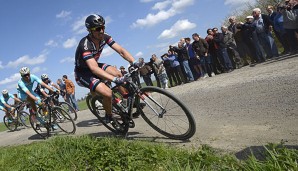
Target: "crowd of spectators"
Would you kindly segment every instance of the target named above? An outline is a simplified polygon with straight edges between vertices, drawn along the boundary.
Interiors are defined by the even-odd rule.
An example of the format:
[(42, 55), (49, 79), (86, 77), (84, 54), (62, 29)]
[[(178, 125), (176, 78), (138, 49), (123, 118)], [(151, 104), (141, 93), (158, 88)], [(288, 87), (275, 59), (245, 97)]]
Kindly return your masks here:
[[(147, 86), (152, 86), (151, 74), (153, 74), (157, 82), (157, 86), (164, 88), (168, 88), (202, 79), (224, 73), (228, 73), (247, 65), (253, 66), (264, 61), (284, 55), (292, 55), (298, 53), (298, 0), (285, 0), (284, 2), (275, 6), (268, 5), (267, 10), (268, 14), (262, 13), (260, 8), (256, 8), (252, 10), (252, 15), (246, 17), (245, 21), (241, 22), (234, 16), (229, 17), (229, 26), (222, 25), (220, 29), (221, 33), (216, 27), (207, 29), (207, 34), (205, 38), (196, 33), (192, 34), (192, 42), (190, 37), (181, 38), (176, 47), (170, 45), (167, 53), (163, 54), (159, 59), (154, 53), (149, 62), (145, 62), (143, 58), (139, 58), (139, 76), (142, 77)], [(283, 51), (279, 53), (277, 43)], [(124, 71), (124, 67), (120, 67)], [(275, 40), (273, 35), (275, 35)]]

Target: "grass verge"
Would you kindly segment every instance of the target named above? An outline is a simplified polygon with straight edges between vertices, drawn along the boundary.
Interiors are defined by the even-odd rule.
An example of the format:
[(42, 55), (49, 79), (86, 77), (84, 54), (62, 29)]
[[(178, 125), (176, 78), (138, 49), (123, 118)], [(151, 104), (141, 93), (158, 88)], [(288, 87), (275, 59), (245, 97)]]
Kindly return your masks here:
[(0, 170), (56, 170), (140, 170), (144, 171), (148, 170), (163, 171), (174, 170), (172, 171), (209, 170), (298, 170), (297, 160), (298, 158), (298, 151), (280, 146), (269, 144), (266, 148), (264, 160), (258, 160), (254, 155), (243, 161), (238, 160), (234, 155), (224, 154), (220, 154), (208, 146), (202, 146), (201, 148), (188, 150), (176, 148), (167, 145), (136, 141), (131, 141), (115, 138), (96, 138), (88, 136), (82, 136), (80, 137), (55, 137), (47, 141), (12, 147), (0, 147), (0, 153), (1, 157), (0, 164)]
[(1, 121), (0, 126), (0, 132), (8, 130), (3, 121), (2, 123)]

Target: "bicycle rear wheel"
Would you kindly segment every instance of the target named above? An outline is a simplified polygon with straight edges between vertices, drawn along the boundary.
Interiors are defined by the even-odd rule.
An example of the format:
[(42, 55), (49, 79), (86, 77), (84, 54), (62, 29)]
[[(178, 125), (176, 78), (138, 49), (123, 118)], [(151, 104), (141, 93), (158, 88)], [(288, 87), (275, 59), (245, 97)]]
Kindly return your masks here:
[(73, 106), (66, 102), (59, 102), (58, 106), (65, 110), (66, 111), (68, 111), (68, 113), (75, 122), (77, 119), (77, 113), (75, 109), (74, 110)]
[(11, 117), (4, 116), (3, 119), (3, 121), (6, 127), (11, 131), (15, 131), (17, 128), (17, 121), (16, 120), (9, 118)]
[(129, 126), (129, 120), (128, 116), (123, 114), (117, 107), (114, 103), (113, 106), (113, 111), (112, 111), (115, 115), (115, 116), (117, 123), (115, 123), (121, 127), (118, 128), (112, 125), (114, 124), (108, 123), (106, 121), (105, 116), (105, 112), (102, 106), (98, 104), (102, 104), (102, 97), (98, 96), (96, 96), (92, 98), (91, 103), (92, 109), (95, 109), (93, 113), (104, 126), (111, 131), (117, 134), (121, 134), (124, 135), (128, 132)]
[(86, 96), (86, 103), (89, 110), (93, 113), (95, 112), (93, 111), (91, 103), (92, 99), (92, 95), (91, 94), (88, 94), (87, 98)]
[(141, 115), (146, 122), (155, 130), (161, 134), (169, 138), (179, 140), (185, 140), (191, 138), (195, 134), (196, 128), (196, 124), (194, 119), (191, 113), (187, 107), (177, 98), (169, 92), (157, 87), (152, 87), (148, 86), (140, 89), (141, 92), (139, 96), (136, 96), (138, 101), (143, 102), (147, 105), (143, 106), (138, 105), (138, 109), (141, 113)]
[(67, 111), (60, 107), (56, 106), (52, 108), (52, 114), (51, 112), (53, 123), (53, 124), (57, 124), (58, 127), (64, 132), (68, 134), (74, 134), (76, 131), (76, 126), (72, 118)]
[(31, 127), (29, 119), (30, 118), (28, 113), (24, 111), (20, 111), (18, 114), (19, 119), (23, 126), (27, 127)]

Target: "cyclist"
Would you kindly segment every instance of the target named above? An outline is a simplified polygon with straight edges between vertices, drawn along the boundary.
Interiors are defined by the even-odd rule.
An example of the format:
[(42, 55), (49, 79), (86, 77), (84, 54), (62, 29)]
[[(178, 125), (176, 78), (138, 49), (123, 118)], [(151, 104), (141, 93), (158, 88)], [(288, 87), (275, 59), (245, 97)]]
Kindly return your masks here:
[[(60, 90), (59, 86), (52, 82), (49, 78), (47, 74), (43, 74), (41, 75), (41, 79), (45, 84), (49, 85), (53, 90), (54, 86), (59, 92)], [(45, 91), (45, 87), (40, 84), (38, 84), (35, 89), (34, 92), (39, 95), (39, 96), (44, 97), (44, 98), (49, 96), (47, 92)]]
[(75, 55), (75, 73), (76, 81), (79, 85), (84, 87), (89, 88), (92, 94), (95, 92), (103, 96), (103, 106), (105, 110), (106, 114), (106, 122), (116, 123), (113, 117), (112, 112), (112, 91), (104, 82), (105, 80), (110, 81), (117, 83), (122, 83), (126, 81), (119, 70), (116, 68), (104, 63), (98, 63), (98, 61), (105, 45), (107, 44), (114, 50), (123, 58), (129, 62), (132, 66), (134, 64), (135, 60), (131, 54), (125, 49), (113, 40), (113, 38), (105, 32), (105, 22), (104, 18), (100, 15), (96, 14), (92, 14), (87, 17), (85, 21), (85, 25), (89, 33), (89, 34), (81, 39), (77, 47)]
[(9, 93), (6, 89), (2, 91), (2, 96), (0, 96), (0, 110), (3, 110), (4, 111), (6, 116), (9, 117), (7, 114), (11, 114), (9, 115), (13, 118), (17, 117), (13, 115), (14, 113), (14, 107), (11, 106), (7, 103), (10, 98), (14, 99), (14, 101), (21, 102), (21, 100), (13, 95), (14, 94)]
[[(44, 87), (48, 89), (50, 92), (54, 92), (54, 91), (51, 87), (46, 84), (40, 79), (36, 76), (32, 74), (30, 74), (30, 71), (28, 67), (24, 67), (20, 69), (21, 78), (18, 82), (18, 87), (20, 98), (23, 101), (27, 101), (29, 102), (31, 107), (36, 114), (37, 109), (36, 104), (38, 105), (42, 105), (40, 97), (32, 90), (34, 82), (36, 82), (40, 84)], [(38, 121), (42, 123), (45, 122), (38, 117), (37, 116)], [(43, 112), (45, 112), (44, 110)], [(35, 116), (36, 118), (36, 115)]]

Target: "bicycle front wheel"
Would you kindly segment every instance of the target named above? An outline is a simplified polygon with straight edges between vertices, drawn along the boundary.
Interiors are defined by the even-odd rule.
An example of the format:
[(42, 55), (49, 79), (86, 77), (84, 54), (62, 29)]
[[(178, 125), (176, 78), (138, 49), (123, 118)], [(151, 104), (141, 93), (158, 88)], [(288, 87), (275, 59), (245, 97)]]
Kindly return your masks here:
[(5, 126), (11, 131), (15, 131), (17, 128), (17, 121), (9, 117), (5, 116), (4, 115), (3, 119)]
[(73, 106), (66, 102), (59, 102), (59, 107), (60, 107), (66, 111), (68, 111), (68, 113), (75, 122), (77, 119), (77, 113), (75, 109), (74, 110)]
[(72, 118), (68, 113), (67, 111), (60, 107), (56, 106), (52, 108), (52, 111), (53, 125), (55, 124), (64, 132), (68, 134), (74, 134), (76, 131), (76, 126)]
[(196, 124), (192, 114), (188, 108), (177, 98), (169, 92), (157, 87), (152, 87), (148, 86), (140, 89), (141, 93), (137, 96), (137, 101), (145, 103), (147, 105), (138, 105), (138, 110), (145, 121), (155, 130), (161, 134), (169, 138), (179, 140), (186, 140), (190, 138), (195, 134), (196, 130)]

